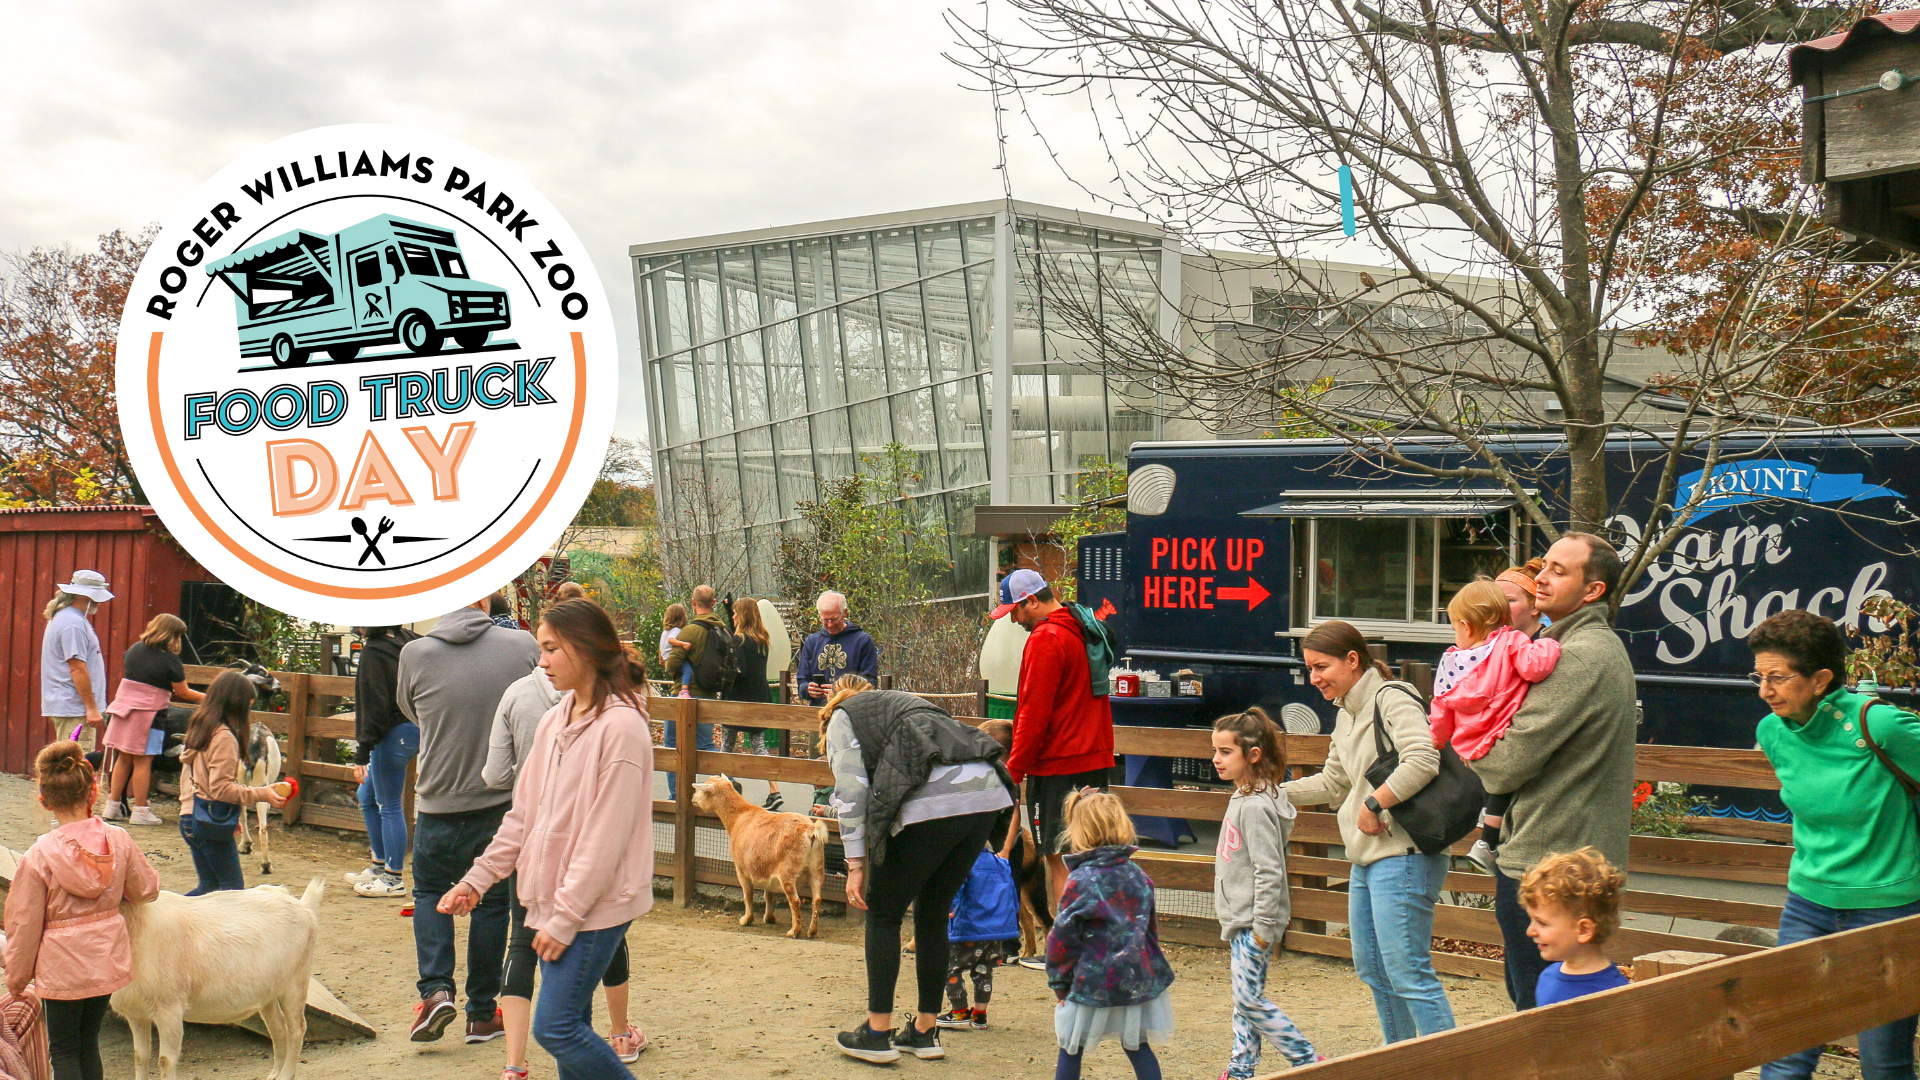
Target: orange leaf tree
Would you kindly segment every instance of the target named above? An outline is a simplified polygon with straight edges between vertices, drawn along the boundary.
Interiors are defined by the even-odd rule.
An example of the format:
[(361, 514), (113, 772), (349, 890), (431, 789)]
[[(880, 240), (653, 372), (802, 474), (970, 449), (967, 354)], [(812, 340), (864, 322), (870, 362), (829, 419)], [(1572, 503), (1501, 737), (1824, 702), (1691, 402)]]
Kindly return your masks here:
[(157, 229), (151, 227), (134, 235), (119, 229), (101, 236), (94, 251), (43, 246), (5, 256), (5, 274), (0, 279), (0, 504), (59, 505), (143, 501), (122, 441), (114, 389), (114, 365), (119, 319), (129, 285)]

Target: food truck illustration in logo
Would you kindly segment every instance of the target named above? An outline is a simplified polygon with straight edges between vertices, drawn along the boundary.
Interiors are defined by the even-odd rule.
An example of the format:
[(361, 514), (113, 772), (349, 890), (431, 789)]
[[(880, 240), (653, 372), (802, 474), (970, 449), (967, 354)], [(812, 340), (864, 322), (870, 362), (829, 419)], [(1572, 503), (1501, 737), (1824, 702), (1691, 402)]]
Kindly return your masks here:
[(506, 290), (471, 279), (454, 232), (391, 214), (381, 214), (329, 235), (296, 229), (249, 247), (210, 265), (206, 271), (233, 289), (242, 358), (270, 357), (276, 367), (300, 367), (320, 351), (339, 363), (356, 359), (364, 348), (395, 344), (418, 356), (439, 353), (449, 336), (465, 352), (484, 348), (492, 332), (512, 325)]

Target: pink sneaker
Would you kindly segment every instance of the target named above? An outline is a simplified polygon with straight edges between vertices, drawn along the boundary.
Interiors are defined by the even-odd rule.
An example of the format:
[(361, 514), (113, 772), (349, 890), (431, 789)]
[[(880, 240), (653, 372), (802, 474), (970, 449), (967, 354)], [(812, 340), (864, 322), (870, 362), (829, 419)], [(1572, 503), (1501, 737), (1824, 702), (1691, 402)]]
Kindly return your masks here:
[(608, 1040), (620, 1061), (624, 1064), (633, 1064), (649, 1046), (649, 1041), (646, 1035), (634, 1026), (629, 1025), (624, 1032), (613, 1033), (608, 1036)]

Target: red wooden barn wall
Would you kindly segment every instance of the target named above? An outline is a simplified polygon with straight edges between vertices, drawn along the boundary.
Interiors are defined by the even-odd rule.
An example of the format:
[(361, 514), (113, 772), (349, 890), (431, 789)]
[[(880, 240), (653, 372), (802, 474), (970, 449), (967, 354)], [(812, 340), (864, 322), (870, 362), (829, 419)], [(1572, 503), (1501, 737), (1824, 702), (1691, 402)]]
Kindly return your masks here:
[(116, 599), (101, 606), (94, 619), (109, 671), (105, 692), (110, 700), (121, 676), (122, 656), (154, 614), (179, 611), (183, 582), (217, 580), (173, 542), (152, 508), (142, 506), (0, 509), (0, 593), (9, 613), (0, 623), (0, 707), (4, 707), (4, 729), (0, 731), (0, 768), (15, 774), (27, 773), (43, 739), (40, 705), (40, 648), (45, 623), (40, 614), (59, 583), (68, 582), (76, 569), (93, 569), (105, 576)]

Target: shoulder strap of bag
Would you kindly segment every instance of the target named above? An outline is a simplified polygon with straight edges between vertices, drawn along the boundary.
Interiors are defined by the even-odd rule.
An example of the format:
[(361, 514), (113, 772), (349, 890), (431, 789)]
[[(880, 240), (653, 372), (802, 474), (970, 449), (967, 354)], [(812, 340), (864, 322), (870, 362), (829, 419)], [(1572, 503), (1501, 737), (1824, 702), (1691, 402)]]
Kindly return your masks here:
[(1397, 748), (1393, 746), (1385, 732), (1379, 700), (1381, 694), (1390, 689), (1397, 690), (1425, 708), (1425, 704), (1416, 690), (1400, 682), (1391, 681), (1383, 685), (1373, 701), (1374, 713), (1372, 724), (1376, 746), (1377, 757), (1383, 758), (1390, 753), (1397, 753)]
[(1920, 783), (1894, 762), (1879, 743), (1874, 739), (1870, 732), (1868, 714), (1874, 704), (1887, 704), (1891, 707), (1896, 708), (1877, 699), (1870, 699), (1862, 706), (1859, 721), (1862, 738), (1880, 762), (1898, 781), (1910, 798), (1920, 798)]

